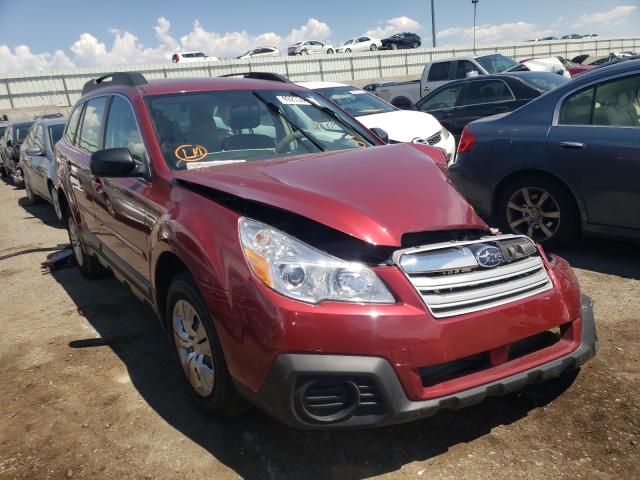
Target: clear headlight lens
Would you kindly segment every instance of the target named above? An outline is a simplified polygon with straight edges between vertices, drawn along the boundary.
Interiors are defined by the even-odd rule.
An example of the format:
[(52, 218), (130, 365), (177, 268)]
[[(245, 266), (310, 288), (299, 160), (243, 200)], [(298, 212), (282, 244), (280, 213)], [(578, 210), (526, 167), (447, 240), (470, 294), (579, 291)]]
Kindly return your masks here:
[(446, 128), (442, 127), (441, 131), (441, 135), (443, 139), (448, 139), (448, 138), (450, 135), (450, 133)]
[(381, 303), (388, 304), (395, 303), (395, 299), (379, 277), (369, 267), (357, 262), (346, 262), (319, 251), (284, 233), (260, 222), (242, 216), (239, 221), (239, 231), (241, 244), (248, 263), (254, 274), (266, 285), (285, 296), (310, 303), (317, 303), (323, 300), (330, 300), (361, 303)]

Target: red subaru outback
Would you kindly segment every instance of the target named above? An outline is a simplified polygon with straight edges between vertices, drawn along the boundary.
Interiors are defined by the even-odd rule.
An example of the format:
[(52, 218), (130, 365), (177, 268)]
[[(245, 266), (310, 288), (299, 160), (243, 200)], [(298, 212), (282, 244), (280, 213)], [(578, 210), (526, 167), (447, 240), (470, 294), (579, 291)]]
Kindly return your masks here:
[(170, 336), (187, 384), (198, 404), (216, 416), (232, 417), (247, 399), (289, 425), (307, 428), (392, 424), (433, 414), (442, 408), (459, 408), (551, 378), (590, 359), (597, 346), (591, 303), (581, 295), (571, 267), (559, 257), (548, 256), (526, 236), (494, 235), (448, 181), (441, 151), (422, 145), (384, 145), (378, 137), (321, 96), (280, 79), (229, 78), (147, 81), (138, 73), (119, 73), (88, 82), (57, 147), (59, 194), (75, 256), (82, 273), (89, 278), (108, 268), (154, 309)]

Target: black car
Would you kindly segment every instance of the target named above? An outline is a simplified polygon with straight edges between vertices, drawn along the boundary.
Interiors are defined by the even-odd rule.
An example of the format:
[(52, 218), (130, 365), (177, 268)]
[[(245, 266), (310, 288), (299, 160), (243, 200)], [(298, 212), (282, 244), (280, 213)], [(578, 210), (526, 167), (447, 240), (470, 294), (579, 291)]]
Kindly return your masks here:
[(450, 132), (458, 139), (465, 125), (474, 120), (492, 115), (513, 111), (531, 100), (564, 83), (569, 80), (561, 76), (548, 72), (511, 72), (505, 74), (487, 75), (474, 77), (447, 83), (431, 92), (417, 103), (413, 108), (432, 115)]
[(19, 165), (20, 151), (20, 147), (34, 121), (25, 121), (23, 122), (17, 122), (13, 123), (7, 127), (0, 141), (0, 155), (2, 162), (1, 174), (3, 178), (7, 176), (11, 176), (16, 186), (22, 186), (23, 179), (21, 170)]
[(402, 32), (404, 33), (399, 33), (387, 38), (382, 40), (382, 49), (393, 49), (391, 50), (410, 48), (417, 48), (421, 46), (421, 38), (417, 34), (408, 32)]
[(640, 136), (640, 59), (634, 59), (587, 72), (511, 113), (478, 120), (465, 128), (459, 143), (457, 156), (449, 166), (450, 178), (480, 215), (494, 220), (504, 233), (524, 234), (547, 246), (557, 246), (569, 241), (579, 233), (606, 235), (640, 239), (640, 152), (638, 148)]

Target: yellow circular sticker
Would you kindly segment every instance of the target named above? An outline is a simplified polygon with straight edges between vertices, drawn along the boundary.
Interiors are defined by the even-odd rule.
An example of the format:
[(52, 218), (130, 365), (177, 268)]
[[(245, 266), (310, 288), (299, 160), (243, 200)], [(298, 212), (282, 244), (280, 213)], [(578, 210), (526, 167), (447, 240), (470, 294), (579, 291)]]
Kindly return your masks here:
[(200, 145), (183, 144), (177, 147), (174, 152), (175, 156), (180, 160), (186, 162), (194, 162), (199, 161), (205, 158), (209, 154), (206, 148)]

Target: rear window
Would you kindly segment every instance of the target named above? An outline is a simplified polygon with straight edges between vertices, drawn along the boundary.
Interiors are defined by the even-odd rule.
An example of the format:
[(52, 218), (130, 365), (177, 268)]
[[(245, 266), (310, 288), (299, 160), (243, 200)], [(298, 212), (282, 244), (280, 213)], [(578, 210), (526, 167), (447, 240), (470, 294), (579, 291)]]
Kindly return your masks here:
[(100, 148), (102, 127), (106, 104), (107, 102), (107, 96), (90, 99), (87, 101), (77, 144), (79, 148), (91, 153), (96, 151)]
[(448, 80), (451, 62), (440, 62), (436, 63), (433, 63), (430, 68), (428, 76), (428, 81), (439, 81)]

